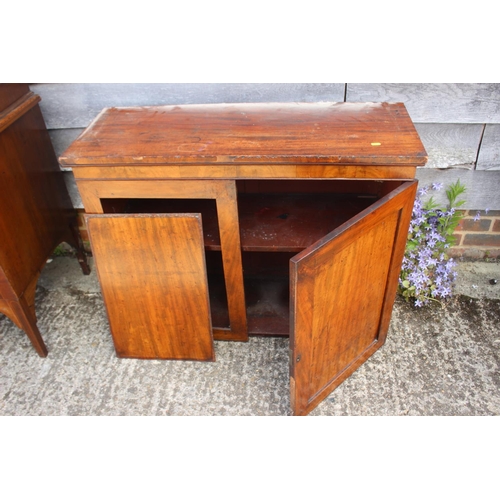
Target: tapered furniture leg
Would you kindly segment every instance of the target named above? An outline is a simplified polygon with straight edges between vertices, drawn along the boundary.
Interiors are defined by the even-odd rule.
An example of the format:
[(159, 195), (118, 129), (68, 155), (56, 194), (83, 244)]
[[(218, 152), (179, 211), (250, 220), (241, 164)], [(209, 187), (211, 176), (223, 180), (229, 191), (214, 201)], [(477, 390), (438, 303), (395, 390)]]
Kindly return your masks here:
[(85, 252), (84, 252), (82, 239), (77, 226), (77, 222), (75, 219), (71, 221), (70, 228), (71, 236), (69, 239), (69, 243), (73, 245), (76, 251), (76, 255), (81, 268), (84, 275), (90, 275), (90, 269)]
[(28, 305), (24, 299), (22, 299), (18, 302), (12, 304), (12, 308), (17, 317), (17, 325), (24, 330), (38, 354), (42, 357), (46, 357), (48, 353), (47, 349), (37, 326), (37, 320), (32, 308)]

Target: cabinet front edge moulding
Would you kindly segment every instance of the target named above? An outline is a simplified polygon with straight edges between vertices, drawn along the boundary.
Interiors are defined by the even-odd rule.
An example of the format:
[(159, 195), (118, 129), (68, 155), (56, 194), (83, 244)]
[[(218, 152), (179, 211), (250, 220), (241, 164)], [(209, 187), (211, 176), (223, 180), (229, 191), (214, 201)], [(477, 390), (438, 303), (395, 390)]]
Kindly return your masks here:
[(284, 178), (295, 179), (320, 179), (324, 178), (339, 179), (365, 179), (369, 180), (388, 179), (411, 179), (415, 177), (416, 166), (389, 166), (325, 165), (318, 164), (309, 166), (301, 165), (202, 165), (190, 166), (182, 165), (120, 166), (106, 167), (103, 175), (103, 166), (73, 166), (72, 170), (76, 179), (98, 180), (123, 180), (194, 179), (280, 179)]

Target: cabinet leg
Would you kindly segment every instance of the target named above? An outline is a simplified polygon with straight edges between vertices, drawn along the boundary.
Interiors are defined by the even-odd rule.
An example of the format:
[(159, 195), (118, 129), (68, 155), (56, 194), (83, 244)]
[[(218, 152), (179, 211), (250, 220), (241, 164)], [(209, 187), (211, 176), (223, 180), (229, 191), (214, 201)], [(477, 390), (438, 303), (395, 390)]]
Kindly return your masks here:
[(28, 305), (25, 299), (21, 298), (18, 302), (11, 302), (11, 310), (13, 311), (15, 318), (13, 318), (16, 325), (23, 330), (27, 335), (36, 351), (40, 357), (46, 357), (48, 353), (47, 349), (36, 324), (37, 322), (36, 317), (33, 311), (33, 308)]
[(76, 251), (77, 258), (81, 268), (84, 275), (90, 275), (90, 269), (84, 249), (83, 244), (80, 233), (79, 233), (76, 219), (73, 219), (70, 224), (70, 230), (72, 238), (71, 245), (72, 243)]

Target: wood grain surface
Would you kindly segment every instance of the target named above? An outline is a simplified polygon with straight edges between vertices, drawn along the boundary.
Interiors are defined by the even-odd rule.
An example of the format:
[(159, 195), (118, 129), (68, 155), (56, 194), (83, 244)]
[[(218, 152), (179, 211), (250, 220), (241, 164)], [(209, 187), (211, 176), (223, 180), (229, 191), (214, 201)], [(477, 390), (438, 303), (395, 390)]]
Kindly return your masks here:
[(86, 181), (79, 181), (79, 186), (86, 210), (90, 213), (103, 213), (102, 198), (166, 198), (211, 199), (215, 200), (217, 208), (218, 224), (228, 297), (229, 313), (231, 323), (229, 331), (216, 331), (216, 339), (227, 339), (244, 341), (248, 339), (246, 324), (245, 305), (241, 259), (241, 248), (238, 227), (238, 210), (236, 196), (235, 182), (222, 180), (193, 180), (119, 181)]
[(83, 270), (87, 275), (89, 271), (76, 228), (76, 216), (63, 180), (38, 103), (41, 98), (31, 92), (26, 84), (0, 84), (0, 304), (0, 311), (9, 317), (17, 326), (25, 331), (40, 356), (47, 356), (47, 349), (37, 328), (34, 299), (37, 280), (48, 258), (60, 242), (65, 241), (77, 247), (77, 255)]
[(291, 303), (291, 393), (292, 407), (296, 415), (307, 414), (384, 343), (397, 285), (397, 276), (405, 246), (408, 227), (417, 183), (409, 181), (328, 235), (319, 242), (291, 259), (290, 263), (291, 285), (290, 299)]
[(90, 215), (86, 217), (94, 257), (116, 351), (118, 356), (146, 359), (180, 359), (210, 361), (214, 359), (206, 270), (200, 216), (196, 214), (172, 214), (165, 215)]
[(35, 105), (14, 121), (0, 136), (0, 232), (2, 236), (2, 243), (0, 247), (0, 263), (16, 293), (22, 294), (25, 288), (31, 281), (33, 276), (39, 272), (58, 243), (69, 237), (72, 244), (75, 243), (69, 232), (70, 221), (72, 214), (72, 206), (64, 184), (62, 174), (58, 169), (57, 162), (39, 108)]
[[(39, 103), (40, 97), (30, 92), (16, 101), (4, 110), (0, 112), (0, 133), (6, 129), (18, 119), (27, 113), (28, 111)], [(1, 92), (5, 92), (5, 88), (2, 88)]]
[(267, 103), (263, 104), (230, 104), (121, 108), (106, 108), (76, 141), (59, 158), (62, 165), (99, 165), (196, 164), (231, 163), (262, 164), (304, 164), (325, 163), (374, 166), (379, 165), (425, 165), (426, 152), (402, 103)]
[(2, 89), (0, 92), (0, 113), (1, 113), (16, 102), (19, 99), (23, 98), (25, 95), (30, 93), (30, 87), (26, 84), (12, 83), (8, 84), (2, 84)]

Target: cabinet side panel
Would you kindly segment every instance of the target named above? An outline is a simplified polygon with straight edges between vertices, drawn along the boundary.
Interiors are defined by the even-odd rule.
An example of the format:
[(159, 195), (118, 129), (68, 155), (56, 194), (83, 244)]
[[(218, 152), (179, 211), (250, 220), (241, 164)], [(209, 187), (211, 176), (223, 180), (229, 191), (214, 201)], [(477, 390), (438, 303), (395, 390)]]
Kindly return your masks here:
[(34, 274), (40, 271), (53, 249), (69, 233), (69, 218), (75, 215), (64, 183), (63, 174), (59, 169), (55, 155), (38, 106), (35, 106), (13, 123), (0, 134), (0, 230), (3, 240), (0, 246), (0, 264), (4, 269), (8, 279), (16, 293), (21, 294), (32, 280)]
[(17, 100), (21, 98), (30, 92), (30, 88), (27, 84), (11, 83), (10, 84), (4, 83), (0, 83), (0, 113), (5, 109), (10, 106), (14, 104)]
[(170, 359), (209, 360), (214, 359), (206, 270), (201, 227), (201, 217), (197, 214), (170, 214), (166, 215), (89, 215), (87, 220), (93, 253), (117, 355), (121, 357), (131, 357), (147, 359)]

